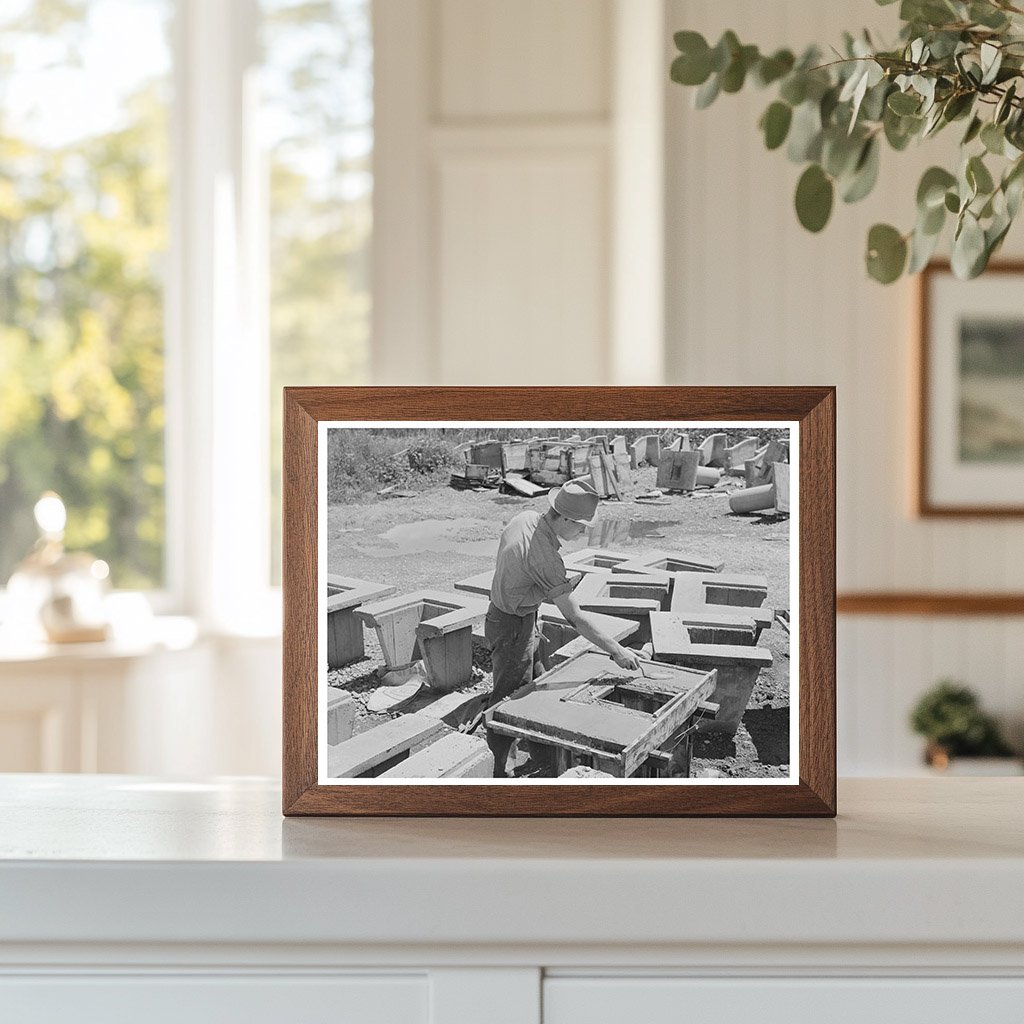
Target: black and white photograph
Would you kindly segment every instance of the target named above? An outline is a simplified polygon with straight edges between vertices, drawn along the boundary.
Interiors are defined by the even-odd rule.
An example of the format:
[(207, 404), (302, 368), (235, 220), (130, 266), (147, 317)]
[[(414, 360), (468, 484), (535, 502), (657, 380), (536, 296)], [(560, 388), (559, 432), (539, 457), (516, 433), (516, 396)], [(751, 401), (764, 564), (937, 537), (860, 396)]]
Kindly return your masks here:
[(790, 622), (797, 622), (796, 423), (382, 423), (320, 423), (319, 779), (321, 783), (635, 782), (784, 784), (798, 779), (795, 655)]

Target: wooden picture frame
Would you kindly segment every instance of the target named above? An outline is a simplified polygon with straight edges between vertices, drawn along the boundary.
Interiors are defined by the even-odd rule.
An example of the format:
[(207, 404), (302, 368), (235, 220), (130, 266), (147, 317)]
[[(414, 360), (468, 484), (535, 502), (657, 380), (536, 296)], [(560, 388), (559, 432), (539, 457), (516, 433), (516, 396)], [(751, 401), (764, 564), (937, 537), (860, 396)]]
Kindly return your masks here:
[(1024, 394), (1024, 370), (1008, 372), (1024, 358), (1024, 315), (1019, 298), (1024, 282), (1024, 262), (1003, 261), (990, 264), (981, 278), (963, 282), (954, 277), (948, 262), (936, 261), (925, 268), (918, 278), (918, 333), (916, 351), (917, 400), (913, 508), (918, 517), (969, 518), (1024, 517), (1024, 404), (1015, 396)]
[[(283, 813), (289, 815), (423, 816), (834, 816), (836, 812), (835, 624), (835, 389), (830, 387), (472, 388), (425, 387), (285, 388), (284, 397), (283, 595), (284, 609), (283, 704)], [(799, 594), (791, 624), (786, 616), (787, 645), (790, 635), (798, 696), (791, 739), (794, 767), (789, 778), (725, 779), (615, 778), (607, 783), (479, 779), (431, 785), (362, 778), (324, 778), (320, 757), (330, 739), (317, 656), (326, 662), (326, 594), (332, 593), (333, 608), (345, 609), (345, 587), (358, 596), (359, 579), (344, 579), (328, 592), (326, 570), (347, 578), (346, 566), (326, 565), (326, 526), (321, 532), (321, 478), (330, 430), (389, 424), (527, 424), (734, 425), (740, 439), (744, 425), (791, 426), (794, 493), (786, 498), (787, 521), (780, 514), (763, 522), (790, 522), (787, 535), (800, 560), (791, 555), (789, 577)], [(728, 487), (699, 500), (729, 515)], [(654, 582), (671, 574), (658, 568), (660, 551), (642, 566)], [(589, 548), (580, 554), (580, 577), (597, 570)], [(627, 749), (620, 760), (628, 771), (636, 766), (636, 751)], [(684, 704), (707, 696), (695, 687)], [(371, 621), (375, 609), (364, 606), (363, 622)], [(434, 609), (440, 623), (452, 607)], [(699, 669), (682, 669), (699, 681)], [(744, 618), (735, 629), (754, 628)]]

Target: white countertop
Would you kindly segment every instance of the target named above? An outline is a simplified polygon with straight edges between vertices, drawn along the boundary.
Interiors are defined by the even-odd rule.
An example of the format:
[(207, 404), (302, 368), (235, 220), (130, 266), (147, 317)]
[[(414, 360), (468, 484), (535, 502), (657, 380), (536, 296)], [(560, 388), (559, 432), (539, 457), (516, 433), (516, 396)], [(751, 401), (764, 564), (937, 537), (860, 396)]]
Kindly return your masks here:
[(276, 782), (232, 779), (184, 783), (127, 776), (0, 776), (0, 942), (99, 941), (310, 942), (463, 946), (565, 943), (659, 945), (706, 943), (853, 943), (1024, 944), (1024, 779), (965, 778), (840, 781), (838, 820), (764, 819), (706, 820), (682, 819), (283, 819)]

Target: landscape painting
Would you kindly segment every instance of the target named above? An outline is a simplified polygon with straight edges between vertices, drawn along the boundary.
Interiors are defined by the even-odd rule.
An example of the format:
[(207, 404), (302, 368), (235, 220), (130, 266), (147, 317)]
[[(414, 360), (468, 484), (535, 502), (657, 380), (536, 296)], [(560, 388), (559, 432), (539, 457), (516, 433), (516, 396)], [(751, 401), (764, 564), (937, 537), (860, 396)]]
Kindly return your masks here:
[(795, 679), (796, 567), (797, 426), (791, 423), (578, 423), (320, 424), (319, 782), (467, 784), (794, 783), (798, 777)]
[(960, 320), (960, 400), (959, 449), (962, 462), (1024, 463), (1024, 318), (993, 318), (970, 316)]

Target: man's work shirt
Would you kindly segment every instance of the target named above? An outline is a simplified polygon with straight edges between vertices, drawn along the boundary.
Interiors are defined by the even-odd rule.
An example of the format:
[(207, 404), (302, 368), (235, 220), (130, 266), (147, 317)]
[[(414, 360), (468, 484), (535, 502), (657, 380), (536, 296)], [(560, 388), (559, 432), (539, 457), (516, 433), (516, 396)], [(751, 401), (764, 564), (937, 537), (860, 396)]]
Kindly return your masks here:
[(503, 532), (500, 540), (491, 592), (491, 601), (500, 611), (514, 615), (525, 615), (535, 611), (542, 604), (572, 591), (559, 550), (559, 541), (548, 519), (535, 511), (526, 511), (513, 518)]

